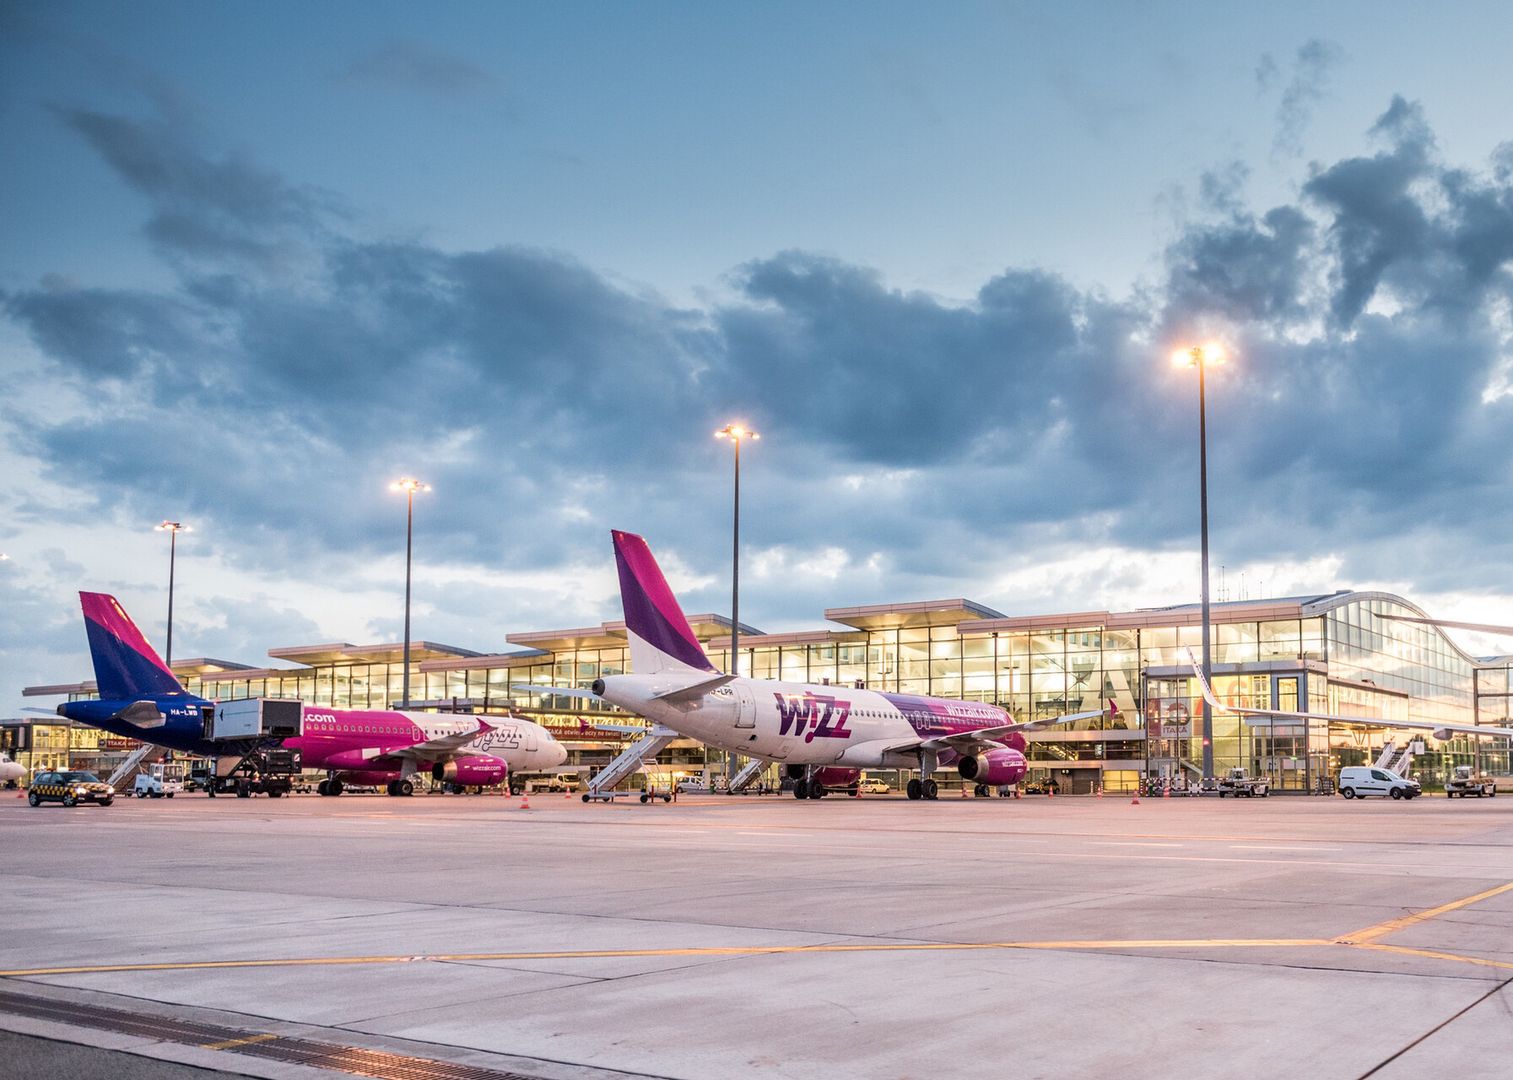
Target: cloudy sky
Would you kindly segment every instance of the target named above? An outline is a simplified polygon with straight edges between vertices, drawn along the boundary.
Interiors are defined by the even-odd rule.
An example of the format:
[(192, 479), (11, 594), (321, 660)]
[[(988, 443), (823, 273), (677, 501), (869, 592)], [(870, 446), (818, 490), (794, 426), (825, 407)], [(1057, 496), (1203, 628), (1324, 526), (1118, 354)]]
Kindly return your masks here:
[[(963, 596), (1013, 614), (1188, 602), (1198, 597), (1196, 385), (1167, 359), (1174, 344), (1220, 338), (1234, 356), (1208, 383), (1213, 566), (1233, 598), (1381, 586), (1448, 618), (1513, 623), (1513, 83), (1500, 74), (1513, 50), (1513, 17), (1502, 3), (1272, 4), (1226, 13), (1182, 2), (897, 4), (789, 3), (51, 3), (0, 5), (0, 361), (1, 365), (0, 716), (21, 708), (21, 686), (89, 677), (76, 590), (114, 591), (157, 642), (166, 624), (167, 517), (193, 523), (179, 550), (174, 652), (260, 663), (271, 646), (398, 639), (402, 616), (404, 501), (385, 486), (404, 473), (433, 483), (417, 501), (415, 637), (496, 651), (510, 632), (577, 626), (619, 616), (608, 529), (644, 532), (691, 611), (728, 609), (731, 450), (710, 432), (740, 418), (765, 435), (743, 455), (743, 621), (770, 630), (820, 626), (824, 607)], [(1513, 652), (1513, 637), (1457, 635), (1473, 652)]]

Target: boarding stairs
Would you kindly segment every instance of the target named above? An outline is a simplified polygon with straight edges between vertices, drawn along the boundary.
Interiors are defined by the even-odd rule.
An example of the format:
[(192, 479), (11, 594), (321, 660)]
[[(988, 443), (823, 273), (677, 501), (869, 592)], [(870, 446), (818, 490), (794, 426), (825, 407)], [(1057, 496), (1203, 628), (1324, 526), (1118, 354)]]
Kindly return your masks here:
[(1387, 769), (1391, 768), (1391, 764), (1394, 757), (1397, 752), (1394, 741), (1389, 740), (1384, 745), (1372, 767), (1379, 769)]
[(760, 776), (770, 763), (764, 759), (754, 758), (748, 761), (730, 781), (728, 789), (731, 794), (737, 794), (743, 792), (754, 781)]
[(1409, 744), (1391, 767), (1392, 771), (1404, 778), (1408, 777), (1414, 757), (1413, 746)]
[(648, 763), (654, 762), (657, 754), (679, 736), (676, 731), (661, 725), (654, 725), (648, 733), (626, 749), (590, 780), (587, 794), (592, 797), (606, 796), (622, 781), (642, 768)]
[(120, 789), (123, 783), (129, 778), (134, 782), (136, 774), (145, 766), (157, 760), (165, 751), (164, 747), (148, 743), (144, 743), (134, 751), (112, 772), (107, 781), (110, 786)]

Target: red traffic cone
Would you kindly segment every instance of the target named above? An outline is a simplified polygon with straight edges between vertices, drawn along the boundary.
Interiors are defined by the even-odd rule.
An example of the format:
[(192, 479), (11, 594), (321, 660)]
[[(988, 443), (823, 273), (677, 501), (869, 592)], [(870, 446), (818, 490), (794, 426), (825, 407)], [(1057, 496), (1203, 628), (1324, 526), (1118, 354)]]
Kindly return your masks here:
[(1139, 805), (1139, 801), (1140, 803), (1138, 788), (1134, 794), (1131, 801), (1131, 805)]
[(961, 797), (964, 799), (968, 797), (967, 789), (964, 783), (961, 788)]
[(1163, 792), (1163, 798), (1171, 798), (1171, 788), (1168, 784), (1165, 788)]
[(1104, 790), (1101, 784), (1097, 788), (1096, 794), (1098, 798), (1102, 798), (1104, 794)]
[(522, 792), (521, 801), (519, 805), (519, 809), (526, 810), (530, 809), (528, 794), (527, 792)]

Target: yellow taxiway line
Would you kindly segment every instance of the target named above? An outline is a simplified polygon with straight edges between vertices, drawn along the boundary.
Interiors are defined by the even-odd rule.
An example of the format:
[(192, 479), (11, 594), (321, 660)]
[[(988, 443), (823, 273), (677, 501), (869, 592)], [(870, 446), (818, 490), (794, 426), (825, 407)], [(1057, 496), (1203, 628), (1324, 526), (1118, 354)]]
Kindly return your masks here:
[(1421, 912), (1414, 913), (1353, 932), (1336, 939), (1340, 944), (1364, 944), (1475, 903), (1513, 890), (1513, 881)]
[(961, 943), (939, 942), (889, 943), (873, 942), (821, 945), (739, 946), (690, 948), (624, 949), (324, 957), (306, 957), (61, 966), (0, 970), (0, 977), (40, 977), (68, 975), (321, 966), (383, 965), (417, 962), (487, 962), (679, 957), (684, 958), (845, 953), (956, 952), (994, 950), (1097, 951), (1187, 949), (1353, 947), (1513, 970), (1513, 963), (1381, 943), (1376, 939), (1498, 895), (1513, 891), (1513, 881), (1470, 896), (1334, 938), (1259, 938), (1062, 940)]

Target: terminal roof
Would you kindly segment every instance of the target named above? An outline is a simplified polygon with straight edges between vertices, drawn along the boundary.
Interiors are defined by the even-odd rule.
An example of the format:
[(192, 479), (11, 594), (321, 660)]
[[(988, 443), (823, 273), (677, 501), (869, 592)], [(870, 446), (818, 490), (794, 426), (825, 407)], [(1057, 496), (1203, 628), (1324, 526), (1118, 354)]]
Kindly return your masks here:
[[(307, 665), (328, 665), (340, 662), (394, 663), (402, 661), (404, 650), (403, 642), (355, 645), (349, 643), (330, 643), (269, 649), (268, 656)], [(410, 646), (412, 660), (422, 661), (444, 657), (468, 658), (481, 655), (475, 651), (427, 641), (411, 641)]]
[(845, 607), (825, 609), (824, 615), (826, 619), (863, 630), (873, 630), (958, 624), (965, 620), (1000, 619), (1004, 616), (995, 610), (963, 598)]
[[(510, 643), (547, 651), (554, 651), (591, 648), (622, 648), (626, 642), (626, 626), (623, 620), (603, 622), (599, 627), (523, 632), (506, 635)], [(710, 613), (687, 616), (696, 638), (704, 642), (723, 634), (728, 639), (732, 625), (729, 617)], [(762, 634), (759, 629), (741, 623), (740, 628), (742, 636)]]

